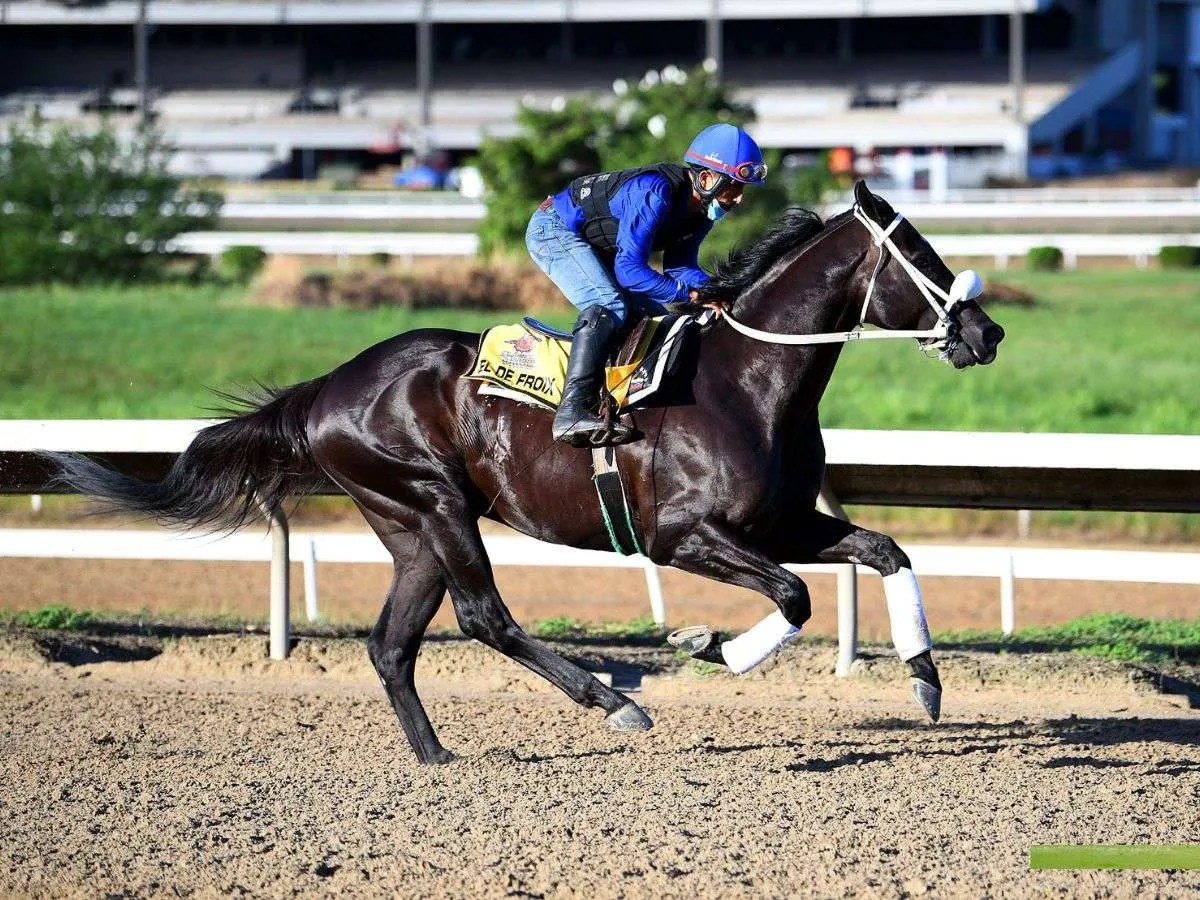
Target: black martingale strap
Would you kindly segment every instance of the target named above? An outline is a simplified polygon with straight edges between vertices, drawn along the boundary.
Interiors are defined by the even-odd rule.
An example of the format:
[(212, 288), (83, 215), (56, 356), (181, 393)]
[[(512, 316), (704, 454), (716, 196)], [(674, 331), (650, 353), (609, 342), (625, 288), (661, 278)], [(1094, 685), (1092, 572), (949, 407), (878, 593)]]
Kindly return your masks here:
[(632, 520), (632, 514), (615, 461), (615, 449), (611, 446), (593, 448), (594, 483), (596, 487), (603, 519), (614, 551), (626, 556), (638, 554), (644, 555), (644, 550)]

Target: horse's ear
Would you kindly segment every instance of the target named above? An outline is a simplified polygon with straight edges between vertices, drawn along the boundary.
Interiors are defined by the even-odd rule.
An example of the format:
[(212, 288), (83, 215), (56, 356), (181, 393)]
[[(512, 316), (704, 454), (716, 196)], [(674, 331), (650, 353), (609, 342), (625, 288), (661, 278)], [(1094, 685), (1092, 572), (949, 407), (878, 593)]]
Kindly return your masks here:
[(875, 218), (874, 214), (876, 210), (875, 197), (867, 187), (865, 181), (860, 179), (855, 183), (853, 191), (856, 202), (868, 216)]

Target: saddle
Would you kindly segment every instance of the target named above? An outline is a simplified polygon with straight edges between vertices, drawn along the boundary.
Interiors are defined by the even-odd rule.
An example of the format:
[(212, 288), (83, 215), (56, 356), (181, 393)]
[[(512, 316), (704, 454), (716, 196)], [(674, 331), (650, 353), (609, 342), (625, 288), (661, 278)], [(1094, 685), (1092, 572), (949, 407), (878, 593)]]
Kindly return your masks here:
[[(476, 362), (465, 378), (482, 381), (479, 394), (504, 397), (554, 410), (561, 399), (572, 335), (527, 316), (521, 322), (493, 327), (481, 335)], [(639, 318), (632, 324), (606, 369), (606, 388), (618, 410), (642, 408), (665, 393), (664, 388), (668, 385), (690, 379), (689, 360), (693, 359), (699, 327), (695, 317), (685, 314), (671, 314), (663, 316)]]

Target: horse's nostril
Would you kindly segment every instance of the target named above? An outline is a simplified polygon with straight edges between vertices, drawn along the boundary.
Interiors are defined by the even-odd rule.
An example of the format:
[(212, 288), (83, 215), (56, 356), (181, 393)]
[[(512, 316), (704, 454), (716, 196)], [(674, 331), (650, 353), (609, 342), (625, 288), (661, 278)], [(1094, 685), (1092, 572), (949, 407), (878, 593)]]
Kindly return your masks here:
[(994, 348), (1002, 341), (1005, 335), (1003, 328), (1001, 326), (993, 324), (984, 329), (983, 338), (986, 346)]

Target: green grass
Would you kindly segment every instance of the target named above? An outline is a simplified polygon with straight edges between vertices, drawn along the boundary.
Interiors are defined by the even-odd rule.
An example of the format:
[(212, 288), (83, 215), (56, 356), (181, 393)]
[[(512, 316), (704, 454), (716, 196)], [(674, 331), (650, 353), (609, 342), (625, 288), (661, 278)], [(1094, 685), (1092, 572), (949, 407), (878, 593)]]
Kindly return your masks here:
[(1070, 651), (1121, 661), (1155, 663), (1185, 662), (1200, 663), (1200, 620), (1152, 620), (1119, 613), (1104, 613), (1080, 618), (1061, 625), (1023, 628), (1006, 637), (997, 631), (965, 631), (944, 633), (936, 636), (935, 643), (941, 649), (970, 648), (1004, 652)]
[(48, 604), (39, 609), (15, 614), (9, 620), (12, 624), (22, 627), (52, 630), (75, 630), (86, 626), (94, 621), (96, 617), (88, 611), (76, 610), (64, 604)]
[(529, 627), (529, 632), (536, 636), (549, 639), (558, 639), (572, 637), (604, 637), (616, 639), (626, 639), (643, 640), (662, 636), (665, 631), (654, 623), (652, 618), (647, 616), (626, 622), (612, 622), (592, 623), (570, 617), (555, 617), (533, 621)]
[[(910, 341), (847, 345), (821, 409), (826, 426), (871, 428), (1186, 433), (1200, 433), (1200, 405), (1193, 400), (1200, 375), (1200, 281), (1194, 273), (1118, 270), (1041, 274), (1008, 271), (997, 278), (1030, 289), (1040, 302), (1033, 308), (993, 307), (991, 312), (1009, 334), (994, 365), (960, 372), (921, 356)], [(323, 373), (377, 341), (414, 327), (441, 326), (472, 330), (517, 317), (513, 312), (284, 310), (248, 306), (238, 288), (157, 286), (89, 289), (43, 288), (0, 291), (0, 418), (185, 417), (198, 416), (213, 401), (206, 389), (260, 381), (285, 385)], [(561, 313), (546, 318), (562, 326), (573, 318), (565, 303)]]
[(1006, 329), (1006, 338), (993, 365), (960, 371), (920, 357), (909, 342), (847, 345), (821, 408), (825, 426), (914, 429), (1155, 433), (1200, 433), (1200, 405), (1194, 401), (1194, 387), (1200, 380), (1200, 280), (1194, 273), (1118, 270), (1053, 273), (1006, 272), (994, 278), (1029, 289), (1039, 301), (1035, 307), (992, 306), (989, 313)]
[[(241, 288), (164, 286), (79, 289), (39, 288), (0, 291), (0, 418), (183, 418), (201, 416), (214, 401), (206, 387), (223, 388), (260, 381), (286, 385), (322, 374), (376, 342), (408, 329), (432, 326), (474, 330), (515, 318), (513, 313), (381, 310), (368, 312), (316, 309), (281, 310), (247, 305)], [(556, 320), (563, 325), (571, 317), (567, 313)]]

